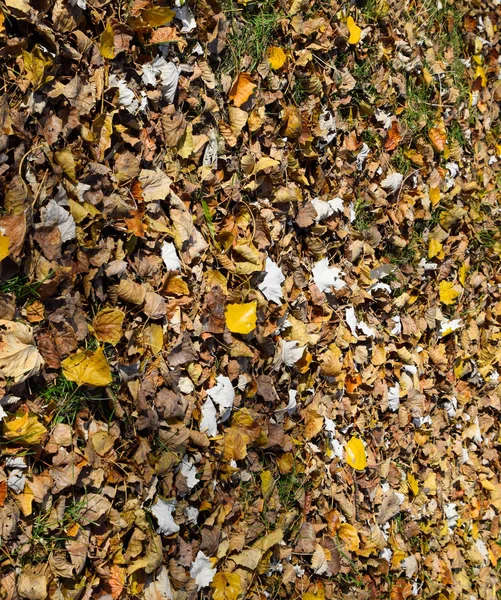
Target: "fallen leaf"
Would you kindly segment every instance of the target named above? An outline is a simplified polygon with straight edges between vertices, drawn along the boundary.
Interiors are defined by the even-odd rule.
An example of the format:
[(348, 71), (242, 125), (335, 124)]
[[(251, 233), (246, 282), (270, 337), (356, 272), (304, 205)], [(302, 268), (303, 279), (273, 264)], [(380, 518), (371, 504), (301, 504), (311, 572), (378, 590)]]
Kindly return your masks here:
[(100, 346), (96, 351), (88, 350), (82, 350), (68, 357), (62, 362), (63, 374), (69, 381), (73, 381), (79, 385), (106, 386), (111, 383), (112, 377), (110, 369), (102, 348)]
[(39, 443), (48, 430), (40, 423), (36, 415), (26, 410), (19, 409), (14, 415), (4, 418), (2, 422), (3, 428), (3, 434), (6, 440), (13, 442), (20, 445), (34, 445)]
[(32, 327), (19, 322), (0, 320), (0, 369), (5, 377), (11, 378), (15, 383), (19, 383), (38, 373), (43, 365), (44, 361), (35, 344)]
[(367, 460), (365, 448), (363, 443), (361, 439), (355, 436), (353, 436), (347, 444), (345, 448), (346, 456), (346, 461), (348, 465), (357, 470), (363, 471), (367, 465)]
[(116, 345), (122, 337), (122, 324), (126, 315), (119, 308), (105, 308), (98, 313), (94, 318), (92, 325), (96, 338), (100, 341)]
[(235, 106), (239, 107), (249, 99), (253, 92), (256, 86), (249, 73), (240, 73), (237, 77), (229, 93), (229, 99), (233, 102)]
[(353, 17), (349, 16), (347, 19), (347, 26), (350, 34), (349, 36), (348, 43), (353, 45), (357, 44), (360, 40), (361, 36), (361, 29), (354, 21)]
[(211, 586), (213, 590), (213, 600), (237, 600), (237, 599), (241, 592), (241, 579), (238, 573), (220, 572), (215, 575)]
[(109, 19), (103, 32), (100, 37), (100, 52), (103, 57), (110, 60), (115, 59), (114, 34), (113, 25)]
[(267, 49), (267, 57), (271, 67), (273, 70), (277, 70), (281, 68), (285, 63), (287, 57), (283, 49), (275, 46), (272, 46)]
[(257, 302), (253, 301), (253, 302), (241, 304), (231, 304), (227, 305), (225, 313), (225, 322), (229, 330), (235, 333), (248, 334), (256, 328), (257, 312)]
[(447, 305), (451, 305), (455, 304), (456, 300), (460, 295), (460, 291), (456, 290), (457, 286), (452, 282), (442, 280), (439, 285), (439, 291), (440, 299), (442, 303)]

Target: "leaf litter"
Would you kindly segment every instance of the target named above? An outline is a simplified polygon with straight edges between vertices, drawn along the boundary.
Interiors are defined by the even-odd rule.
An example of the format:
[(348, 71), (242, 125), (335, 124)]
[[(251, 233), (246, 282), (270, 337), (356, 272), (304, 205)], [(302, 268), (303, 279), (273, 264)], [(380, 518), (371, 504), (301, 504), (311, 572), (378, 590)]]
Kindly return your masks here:
[(493, 600), (499, 596), (501, 482), (499, 472), (500, 352), (501, 159), (499, 2), (410, 1), (316, 2), (306, 0), (131, 2), (5, 0), (0, 9), (3, 90), (0, 100), (0, 416), (1, 425), (0, 510), (2, 552), (0, 598), (260, 599), (411, 598)]

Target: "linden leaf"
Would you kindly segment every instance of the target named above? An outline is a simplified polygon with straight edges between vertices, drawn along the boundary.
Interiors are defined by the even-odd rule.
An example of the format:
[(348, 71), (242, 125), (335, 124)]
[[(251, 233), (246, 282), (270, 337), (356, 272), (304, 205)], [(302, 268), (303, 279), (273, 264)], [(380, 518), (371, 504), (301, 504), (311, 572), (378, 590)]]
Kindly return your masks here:
[(213, 594), (213, 600), (236, 600), (241, 592), (241, 579), (238, 573), (217, 572), (212, 582)]
[(103, 57), (110, 60), (114, 59), (115, 57), (114, 34), (113, 27), (109, 19), (105, 28), (100, 37), (100, 52)]
[(100, 341), (109, 343), (115, 345), (119, 342), (122, 336), (122, 325), (125, 315), (119, 308), (105, 308), (98, 313), (95, 317), (92, 324), (96, 338)]
[(249, 333), (255, 329), (257, 316), (256, 312), (257, 308), (257, 302), (253, 300), (253, 302), (241, 304), (231, 304), (227, 306), (225, 313), (225, 319), (227, 327), (231, 332), (245, 334)]
[(37, 416), (27, 411), (21, 409), (14, 414), (3, 419), (3, 434), (6, 440), (22, 445), (33, 445), (38, 444), (47, 431), (45, 427), (39, 422)]
[(367, 460), (365, 448), (363, 442), (357, 437), (353, 436), (347, 444), (345, 449), (346, 453), (346, 461), (348, 465), (357, 470), (361, 471), (365, 469), (367, 464)]
[(233, 102), (235, 106), (239, 107), (247, 101), (253, 92), (253, 91), (256, 86), (251, 77), (249, 73), (240, 73), (234, 83), (229, 93), (229, 97)]
[(68, 357), (62, 363), (64, 377), (70, 381), (76, 382), (79, 385), (106, 386), (110, 384), (112, 380), (111, 371), (105, 356), (101, 347), (94, 352), (90, 350), (82, 350)]
[(142, 19), (151, 27), (154, 28), (160, 27), (167, 24), (171, 22), (176, 15), (176, 13), (170, 9), (166, 7), (155, 7), (150, 9), (142, 11), (141, 15)]
[(353, 18), (350, 15), (347, 20), (347, 26), (349, 30), (350, 34), (348, 41), (348, 43), (353, 45), (357, 44), (360, 40), (361, 34), (361, 29), (355, 22)]
[(442, 280), (439, 286), (439, 291), (440, 299), (443, 304), (449, 305), (453, 305), (460, 294), (457, 290), (453, 282)]
[(9, 254), (9, 252), (10, 240), (8, 236), (0, 234), (0, 261), (4, 260)]
[(277, 70), (281, 68), (284, 64), (287, 58), (285, 53), (283, 49), (279, 47), (272, 46), (267, 49), (267, 57), (270, 65), (273, 70)]

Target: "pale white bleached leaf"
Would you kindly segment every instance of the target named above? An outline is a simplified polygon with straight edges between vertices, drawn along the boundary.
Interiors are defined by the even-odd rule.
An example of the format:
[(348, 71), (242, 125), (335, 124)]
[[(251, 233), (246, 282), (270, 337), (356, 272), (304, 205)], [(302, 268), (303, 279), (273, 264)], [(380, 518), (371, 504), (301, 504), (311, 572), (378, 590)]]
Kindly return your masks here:
[(397, 381), (394, 386), (390, 387), (388, 391), (388, 405), (391, 411), (396, 412), (400, 405), (400, 385)]
[(391, 116), (380, 109), (379, 109), (377, 110), (376, 110), (374, 115), (377, 121), (381, 123), (385, 129), (389, 129), (392, 125), (392, 120)]
[(170, 104), (174, 101), (175, 96), (177, 89), (179, 77), (179, 68), (173, 63), (168, 61), (162, 56), (157, 56), (153, 61), (143, 64), (142, 69), (142, 80), (144, 84), (155, 88), (159, 79), (160, 80), (161, 90), (164, 100)]
[(161, 256), (163, 260), (168, 271), (176, 271), (181, 270), (181, 263), (177, 253), (176, 248), (174, 244), (170, 242), (164, 242), (161, 249)]
[(400, 335), (400, 334), (402, 330), (401, 319), (399, 315), (395, 315), (397, 316), (392, 317), (392, 320), (395, 324), (390, 333), (393, 335)]
[(126, 81), (113, 74), (109, 76), (109, 87), (111, 88), (115, 87), (118, 88), (119, 92), (118, 102), (119, 106), (126, 108), (129, 112), (133, 114), (137, 112), (139, 105), (138, 101), (135, 96), (134, 92), (128, 87)]
[(268, 300), (280, 304), (283, 297), (281, 285), (285, 280), (285, 276), (279, 266), (267, 256), (265, 267), (265, 276), (262, 282), (258, 284), (258, 288)]
[(14, 383), (19, 383), (38, 373), (44, 362), (35, 344), (32, 327), (23, 323), (4, 320), (0, 320), (0, 369), (5, 376), (13, 379)]
[(168, 571), (164, 564), (162, 565), (158, 572), (154, 575), (148, 575), (144, 589), (144, 600), (172, 600), (174, 599), (172, 588), (170, 583)]
[(312, 270), (314, 282), (322, 292), (332, 292), (332, 288), (335, 290), (339, 290), (346, 285), (345, 281), (341, 277), (343, 274), (340, 269), (333, 267), (329, 267), (329, 263), (328, 258), (325, 258), (316, 263)]
[(305, 348), (306, 347), (298, 347), (298, 341), (287, 341), (280, 338), (279, 344), (276, 349), (274, 360), (274, 365), (277, 369), (280, 365), (284, 364), (289, 367), (291, 367), (302, 358)]
[(199, 514), (199, 510), (195, 507), (191, 506), (187, 506), (184, 511), (184, 514), (186, 518), (186, 522), (189, 524), (195, 525), (197, 522)]
[(50, 200), (47, 205), (41, 209), (41, 225), (44, 227), (50, 227), (57, 225), (61, 235), (62, 242), (66, 242), (75, 238), (76, 234), (76, 225), (72, 215), (54, 200)]
[(216, 379), (216, 385), (207, 391), (207, 395), (214, 403), (218, 405), (221, 416), (219, 422), (224, 422), (229, 418), (233, 405), (235, 397), (235, 392), (232, 384), (229, 378), (220, 374)]
[(331, 216), (337, 212), (342, 213), (344, 209), (344, 206), (342, 198), (337, 197), (333, 199), (328, 201), (324, 201), (317, 198), (312, 199), (312, 203), (317, 213), (316, 221), (319, 222)]
[(189, 394), (195, 390), (194, 385), (192, 381), (189, 377), (181, 377), (178, 382), (178, 387), (181, 393), (188, 394)]
[(318, 122), (318, 126), (322, 133), (321, 136), (322, 141), (320, 145), (322, 147), (324, 147), (332, 142), (336, 138), (337, 132), (337, 128), (335, 116), (334, 114), (327, 110), (324, 110), (319, 117)]
[(200, 432), (206, 432), (209, 437), (213, 437), (217, 435), (217, 420), (216, 416), (217, 414), (215, 406), (213, 402), (209, 396), (204, 403), (201, 410), (202, 418), (200, 424)]
[(279, 409), (274, 412), (278, 413), (281, 412), (286, 412), (289, 414), (293, 414), (296, 412), (297, 408), (297, 390), (290, 389), (288, 393), (289, 395), (289, 400), (288, 405), (284, 408)]
[(201, 551), (199, 551), (195, 559), (192, 563), (190, 569), (190, 575), (194, 580), (199, 590), (210, 585), (217, 571), (212, 565), (211, 560)]
[(402, 184), (403, 179), (403, 175), (397, 172), (395, 172), (390, 174), (381, 182), (381, 186), (390, 193), (396, 193), (400, 188)]
[(358, 337), (357, 329), (361, 331), (365, 335), (369, 337), (375, 337), (375, 333), (373, 329), (368, 326), (364, 321), (359, 321), (355, 315), (355, 311), (353, 307), (346, 308), (345, 314), (347, 323), (349, 326), (352, 333), (355, 337)]
[(197, 477), (197, 471), (196, 467), (191, 459), (184, 457), (181, 462), (180, 468), (180, 472), (186, 479), (186, 485), (191, 489), (199, 483), (199, 479)]
[(370, 148), (366, 145), (368, 144), (363, 143), (362, 147), (359, 153), (357, 154), (356, 159), (357, 170), (361, 171), (363, 168), (364, 163), (368, 156), (370, 152)]
[(174, 520), (173, 515), (176, 505), (176, 500), (165, 500), (159, 497), (158, 497), (155, 503), (151, 507), (151, 511), (158, 521), (158, 527), (156, 532), (168, 536), (179, 531), (179, 527)]
[(22, 471), (18, 469), (15, 469), (9, 473), (7, 481), (7, 486), (16, 494), (21, 494), (24, 490), (26, 482), (26, 478)]
[(177, 0), (175, 10), (176, 14), (176, 18), (181, 21), (182, 26), (181, 33), (188, 33), (196, 28), (196, 23), (194, 15), (186, 2), (181, 7), (178, 0)]
[(440, 325), (440, 329), (439, 333), (440, 337), (444, 337), (457, 330), (463, 326), (463, 322), (459, 319), (455, 319), (450, 321), (448, 320), (443, 320)]

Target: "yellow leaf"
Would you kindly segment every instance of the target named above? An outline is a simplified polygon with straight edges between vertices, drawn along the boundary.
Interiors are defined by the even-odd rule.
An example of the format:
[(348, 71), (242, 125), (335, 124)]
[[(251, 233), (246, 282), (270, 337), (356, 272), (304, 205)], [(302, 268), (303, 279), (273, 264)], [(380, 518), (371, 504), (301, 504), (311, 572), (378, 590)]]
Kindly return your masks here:
[(350, 15), (347, 20), (347, 26), (349, 30), (350, 34), (348, 41), (348, 43), (353, 45), (357, 44), (360, 40), (361, 34), (361, 29), (355, 22), (353, 18)]
[(436, 206), (439, 202), (441, 197), (440, 190), (438, 187), (433, 187), (435, 188), (430, 188), (429, 193), (430, 200), (432, 204), (432, 206)]
[(106, 386), (112, 381), (111, 371), (101, 347), (94, 352), (90, 350), (82, 350), (66, 358), (62, 363), (64, 377), (70, 381), (76, 382), (79, 385)]
[(175, 17), (176, 13), (170, 9), (166, 7), (156, 7), (146, 10), (144, 10), (141, 14), (142, 19), (151, 27), (154, 28), (160, 27), (169, 23)]
[(347, 523), (341, 523), (337, 531), (337, 535), (344, 543), (347, 549), (351, 551), (355, 551), (359, 548), (360, 542), (357, 530), (356, 531), (355, 527)]
[(253, 170), (253, 174), (256, 174), (261, 171), (265, 169), (277, 166), (281, 163), (278, 161), (268, 156), (263, 156), (265, 157), (260, 158), (255, 165)]
[(236, 333), (247, 334), (254, 330), (256, 326), (257, 314), (257, 302), (253, 300), (253, 302), (241, 304), (231, 304), (226, 307), (225, 315), (226, 325), (230, 331)]
[(229, 93), (229, 97), (233, 102), (235, 106), (239, 107), (247, 101), (253, 92), (254, 88), (256, 88), (256, 85), (253, 81), (249, 73), (240, 73), (232, 86)]
[(158, 324), (152, 323), (145, 328), (142, 335), (142, 343), (146, 348), (150, 350), (153, 355), (158, 354), (163, 348), (163, 335), (164, 335), (162, 326)]
[(261, 490), (263, 498), (267, 498), (271, 492), (274, 484), (274, 480), (273, 476), (270, 471), (266, 470), (260, 474), (261, 482)]
[(367, 462), (366, 454), (364, 445), (362, 441), (354, 435), (347, 444), (345, 449), (346, 453), (346, 460), (347, 464), (357, 470), (363, 470), (366, 468)]
[(9, 254), (9, 250), (10, 240), (8, 236), (0, 234), (0, 261), (4, 260)]
[(480, 77), (482, 87), (486, 87), (487, 83), (487, 79), (485, 71), (482, 66), (476, 66), (475, 77), (476, 78)]
[(272, 69), (277, 70), (281, 68), (284, 64), (286, 60), (286, 55), (283, 49), (279, 47), (272, 46), (268, 48), (267, 53), (267, 57), (269, 62)]
[(428, 254), (428, 258), (431, 259), (435, 257), (437, 257), (441, 260), (444, 256), (443, 247), (441, 243), (437, 240), (433, 238), (431, 238), (429, 242)]
[(417, 479), (410, 473), (408, 473), (407, 476), (408, 485), (414, 496), (417, 496), (419, 492), (419, 485)]
[(449, 305), (453, 305), (460, 294), (455, 287), (453, 282), (449, 282), (444, 280), (440, 282), (439, 289), (440, 299), (443, 304)]
[(3, 434), (6, 440), (22, 445), (33, 445), (38, 444), (47, 431), (45, 427), (39, 422), (36, 415), (27, 411), (20, 409), (13, 415), (4, 418), (3, 423)]
[(105, 308), (98, 313), (95, 317), (92, 324), (96, 338), (100, 341), (109, 343), (115, 345), (119, 342), (122, 336), (122, 325), (125, 315), (119, 308)]
[(469, 271), (469, 266), (467, 263), (463, 263), (459, 270), (459, 277), (460, 283), (464, 286), (466, 282), (467, 275)]
[(241, 579), (239, 573), (219, 572), (214, 577), (211, 585), (213, 589), (213, 600), (236, 600), (242, 591), (241, 586)]
[(109, 19), (105, 28), (100, 37), (100, 52), (103, 57), (111, 60), (115, 58), (114, 35), (113, 27)]
[(45, 56), (38, 45), (34, 47), (31, 53), (23, 50), (22, 55), (24, 65), (24, 69), (27, 80), (28, 79), (35, 89), (39, 88), (42, 85), (53, 79), (53, 76), (46, 76), (46, 69), (52, 66), (53, 62), (51, 58)]

